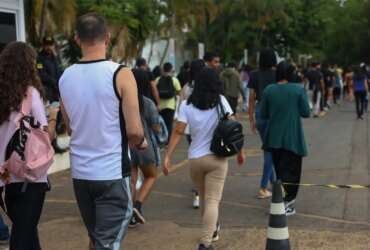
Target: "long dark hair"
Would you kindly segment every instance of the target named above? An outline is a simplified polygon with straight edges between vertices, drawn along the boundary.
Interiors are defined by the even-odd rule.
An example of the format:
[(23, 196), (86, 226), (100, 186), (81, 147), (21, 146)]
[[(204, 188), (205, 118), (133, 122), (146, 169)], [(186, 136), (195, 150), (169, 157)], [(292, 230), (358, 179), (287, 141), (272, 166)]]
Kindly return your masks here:
[(283, 61), (278, 64), (276, 72), (276, 81), (278, 82), (284, 80), (286, 80), (290, 82), (295, 82), (294, 80), (295, 68), (292, 64), (286, 61)]
[(36, 61), (37, 55), (34, 49), (29, 45), (23, 42), (12, 42), (6, 46), (0, 55), (0, 124), (6, 121), (9, 117), (12, 111), (18, 111), (23, 100), (26, 95), (28, 87), (32, 86), (38, 90), (43, 97), (43, 90), (36, 66)]
[(152, 71), (152, 75), (153, 73), (154, 78), (156, 78), (160, 77), (162, 73), (161, 67), (162, 66), (158, 65), (157, 66), (156, 65)]
[(205, 67), (205, 63), (204, 60), (200, 59), (195, 59), (197, 60), (193, 60), (190, 65), (190, 78), (191, 82), (195, 81), (196, 78), (199, 73)]
[(187, 104), (193, 104), (197, 108), (201, 110), (205, 110), (210, 109), (214, 107), (219, 103), (220, 99), (220, 95), (222, 92), (222, 83), (217, 73), (213, 69), (209, 68), (203, 68), (197, 76), (196, 75), (194, 89), (191, 95), (188, 100)]
[(275, 52), (272, 48), (266, 48), (260, 51), (260, 56), (259, 65), (260, 69), (265, 70), (269, 69), (277, 65), (277, 60)]
[(145, 70), (138, 68), (132, 70), (134, 76), (137, 84), (138, 94), (139, 105), (140, 113), (143, 114), (145, 110), (144, 105), (144, 96), (148, 97), (150, 89), (150, 85), (147, 72)]

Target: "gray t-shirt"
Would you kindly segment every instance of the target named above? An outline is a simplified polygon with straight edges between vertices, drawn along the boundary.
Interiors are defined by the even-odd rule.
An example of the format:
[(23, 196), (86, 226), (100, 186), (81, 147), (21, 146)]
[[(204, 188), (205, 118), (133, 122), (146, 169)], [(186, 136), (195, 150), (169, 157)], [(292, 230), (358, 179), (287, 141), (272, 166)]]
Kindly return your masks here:
[(156, 141), (153, 129), (152, 129), (154, 125), (159, 125), (159, 114), (155, 104), (152, 100), (146, 97), (143, 97), (143, 101), (144, 111), (141, 115), (142, 123), (143, 123), (144, 133), (148, 143), (148, 148), (142, 151), (133, 149), (131, 152), (131, 157), (132, 165), (139, 166), (146, 166), (154, 164), (158, 167), (160, 163), (159, 154), (159, 148)]

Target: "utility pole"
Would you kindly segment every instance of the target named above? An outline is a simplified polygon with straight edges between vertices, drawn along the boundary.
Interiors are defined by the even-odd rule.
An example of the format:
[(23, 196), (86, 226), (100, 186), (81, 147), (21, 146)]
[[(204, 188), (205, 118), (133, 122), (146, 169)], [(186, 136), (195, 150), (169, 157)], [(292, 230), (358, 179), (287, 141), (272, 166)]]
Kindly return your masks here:
[(174, 69), (176, 68), (176, 53), (175, 46), (176, 28), (176, 15), (174, 11), (171, 18), (171, 37), (169, 41), (169, 55), (168, 59), (171, 64), (172, 64)]

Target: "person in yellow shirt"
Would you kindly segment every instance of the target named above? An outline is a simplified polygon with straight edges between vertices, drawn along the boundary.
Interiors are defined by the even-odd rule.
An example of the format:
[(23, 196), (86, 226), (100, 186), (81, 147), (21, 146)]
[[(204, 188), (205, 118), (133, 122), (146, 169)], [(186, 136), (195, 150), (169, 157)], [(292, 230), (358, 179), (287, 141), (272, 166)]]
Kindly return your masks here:
[(159, 108), (160, 110), (160, 114), (165, 122), (168, 131), (169, 137), (171, 134), (174, 115), (176, 108), (176, 96), (180, 93), (181, 89), (181, 85), (178, 79), (172, 76), (173, 67), (171, 63), (168, 62), (163, 65), (163, 72), (161, 77), (157, 78), (156, 82), (159, 95), (160, 99)]

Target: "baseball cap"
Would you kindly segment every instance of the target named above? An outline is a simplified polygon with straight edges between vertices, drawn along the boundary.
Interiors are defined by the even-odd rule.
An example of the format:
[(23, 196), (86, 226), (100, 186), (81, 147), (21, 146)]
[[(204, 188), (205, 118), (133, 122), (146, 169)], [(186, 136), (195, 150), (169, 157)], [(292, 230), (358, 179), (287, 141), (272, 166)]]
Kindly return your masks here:
[(43, 38), (43, 44), (46, 45), (53, 45), (55, 42), (54, 38), (51, 36), (47, 36)]

